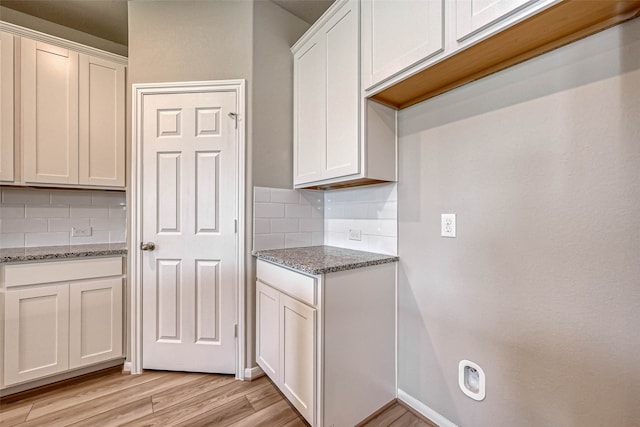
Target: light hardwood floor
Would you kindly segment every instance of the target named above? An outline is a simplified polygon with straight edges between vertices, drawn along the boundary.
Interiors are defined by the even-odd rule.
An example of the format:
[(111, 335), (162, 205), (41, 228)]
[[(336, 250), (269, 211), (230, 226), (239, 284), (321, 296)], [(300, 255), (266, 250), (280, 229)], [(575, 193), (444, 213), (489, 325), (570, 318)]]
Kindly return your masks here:
[[(174, 372), (147, 371), (141, 375), (130, 375), (113, 372), (100, 376), (21, 396), (4, 398), (0, 403), (0, 427), (19, 426), (87, 426), (96, 427), (119, 426), (242, 426), (295, 427), (308, 425), (282, 396), (267, 378), (263, 377), (251, 382), (236, 381), (233, 376)], [(432, 425), (419, 418), (406, 408), (396, 403), (365, 424), (366, 426), (427, 427)]]

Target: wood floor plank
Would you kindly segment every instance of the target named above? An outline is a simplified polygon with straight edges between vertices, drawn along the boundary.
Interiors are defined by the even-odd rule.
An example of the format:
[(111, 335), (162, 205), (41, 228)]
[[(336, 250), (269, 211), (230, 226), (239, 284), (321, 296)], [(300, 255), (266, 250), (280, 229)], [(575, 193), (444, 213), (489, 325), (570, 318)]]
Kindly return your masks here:
[(63, 389), (56, 393), (49, 393), (41, 399), (38, 399), (28, 417), (29, 420), (85, 402), (116, 392), (121, 392), (124, 390), (162, 378), (162, 375), (154, 373), (140, 375), (120, 375), (108, 378), (101, 382), (90, 381), (89, 383), (78, 387), (72, 387)]
[(158, 412), (166, 408), (180, 403), (190, 399), (200, 394), (208, 392), (225, 385), (236, 381), (233, 375), (219, 375), (211, 374), (192, 382), (165, 391), (152, 396), (153, 412)]
[(274, 404), (243, 419), (238, 422), (230, 425), (234, 427), (279, 427), (300, 416), (291, 408), (291, 406), (287, 401), (283, 400)]
[(168, 407), (151, 415), (147, 416), (126, 425), (133, 427), (161, 426), (175, 425), (213, 409), (245, 395), (250, 392), (264, 385), (266, 379), (262, 380), (260, 379), (252, 382), (248, 382), (236, 381), (210, 391), (200, 394), (182, 402), (180, 404)]
[(196, 417), (187, 420), (177, 425), (177, 427), (204, 427), (208, 426), (225, 427), (230, 425), (256, 412), (245, 396), (243, 396), (217, 408), (206, 412)]
[(146, 397), (132, 402), (78, 422), (70, 425), (74, 427), (93, 427), (97, 426), (102, 427), (116, 427), (153, 413), (151, 397)]
[(299, 416), (283, 425), (282, 427), (310, 427), (310, 425), (303, 419)]
[(379, 415), (362, 426), (365, 427), (385, 427), (391, 425), (395, 421), (408, 412), (407, 409), (396, 403), (392, 406)]
[(247, 399), (251, 404), (254, 410), (258, 411), (272, 405), (272, 404), (284, 399), (280, 393), (270, 381), (269, 383), (257, 390), (247, 394)]
[(33, 409), (29, 415), (28, 420), (23, 426), (28, 427), (42, 426), (51, 427), (68, 425), (116, 408), (120, 406), (125, 402), (129, 402), (135, 399), (152, 396), (154, 394), (190, 381), (194, 378), (193, 374), (177, 373), (171, 373), (171, 375), (165, 375), (148, 382), (103, 396), (60, 410), (42, 415), (32, 420)]
[(8, 427), (17, 425), (25, 421), (33, 405), (31, 404), (23, 404), (20, 406), (15, 406), (10, 409), (7, 409), (0, 405), (0, 426), (4, 427)]
[(418, 418), (413, 414), (407, 410), (407, 412), (387, 426), (392, 427), (431, 427), (431, 425), (425, 422)]

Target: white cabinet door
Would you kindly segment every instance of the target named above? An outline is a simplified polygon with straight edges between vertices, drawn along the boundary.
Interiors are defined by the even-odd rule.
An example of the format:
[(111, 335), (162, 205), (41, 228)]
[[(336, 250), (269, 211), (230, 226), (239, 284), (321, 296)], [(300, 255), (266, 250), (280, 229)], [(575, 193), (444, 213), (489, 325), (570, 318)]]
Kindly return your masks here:
[(457, 41), (461, 41), (474, 34), (498, 22), (520, 9), (540, 1), (541, 0), (458, 0), (455, 2), (456, 36)]
[(443, 0), (367, 0), (362, 2), (362, 67), (363, 89), (368, 89), (388, 78), (423, 60), (428, 58), (444, 49), (443, 29), (444, 23)]
[(78, 53), (59, 47), (24, 38), (21, 41), (21, 93), (22, 115), (22, 138), (24, 149), (24, 179), (26, 183), (42, 183), (77, 184), (78, 180)]
[(69, 331), (68, 316), (68, 284), (32, 288), (8, 290), (5, 295), (5, 386), (31, 380), (63, 371), (68, 368), (68, 335)]
[(14, 136), (14, 36), (5, 32), (0, 32), (0, 181), (14, 181), (14, 149), (15, 145)]
[(102, 59), (81, 54), (79, 63), (79, 185), (125, 186), (125, 99), (125, 66)]
[(276, 383), (279, 381), (280, 370), (279, 365), (280, 356), (279, 327), (279, 292), (257, 280), (256, 285), (256, 358), (259, 365), (268, 376)]
[(280, 294), (280, 387), (283, 393), (308, 422), (313, 423), (314, 406), (315, 348), (314, 344), (316, 311), (315, 309), (284, 294)]
[(329, 179), (358, 173), (360, 169), (359, 154), (360, 141), (359, 136), (359, 105), (360, 101), (359, 68), (359, 29), (358, 2), (351, 0), (325, 25), (326, 55), (326, 65), (327, 103), (326, 118), (327, 122), (325, 179)]
[(325, 39), (322, 34), (318, 34), (294, 56), (294, 184), (312, 182), (322, 179), (325, 166), (326, 126), (326, 55)]
[(123, 353), (122, 348), (122, 278), (112, 278), (74, 283), (69, 286), (69, 369), (76, 368), (120, 357)]

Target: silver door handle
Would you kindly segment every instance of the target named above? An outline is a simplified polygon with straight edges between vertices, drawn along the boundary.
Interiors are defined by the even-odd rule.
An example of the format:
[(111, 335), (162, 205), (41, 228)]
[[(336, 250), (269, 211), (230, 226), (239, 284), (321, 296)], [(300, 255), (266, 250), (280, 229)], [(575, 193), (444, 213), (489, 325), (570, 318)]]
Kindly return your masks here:
[(155, 243), (151, 242), (147, 242), (149, 243), (141, 243), (140, 245), (140, 249), (144, 251), (151, 251), (155, 250), (156, 246)]

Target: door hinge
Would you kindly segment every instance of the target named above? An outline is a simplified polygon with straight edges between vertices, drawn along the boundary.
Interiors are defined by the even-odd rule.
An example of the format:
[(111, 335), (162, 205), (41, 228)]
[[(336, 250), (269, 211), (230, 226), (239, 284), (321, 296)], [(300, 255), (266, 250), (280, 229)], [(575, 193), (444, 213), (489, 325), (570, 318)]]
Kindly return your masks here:
[(237, 233), (238, 231), (238, 220), (236, 219), (234, 219), (234, 232)]
[(234, 337), (236, 337), (237, 339), (238, 335), (238, 325), (236, 324), (234, 324)]

